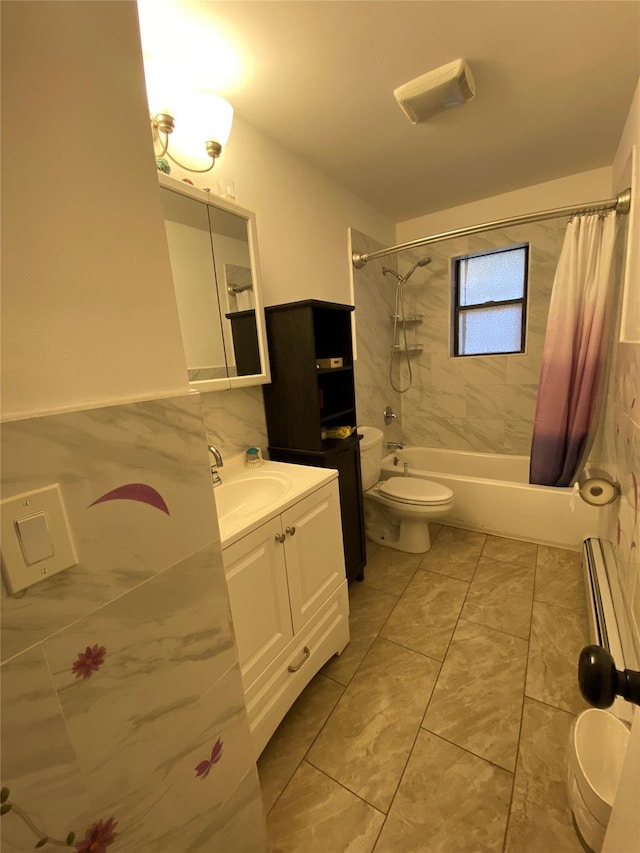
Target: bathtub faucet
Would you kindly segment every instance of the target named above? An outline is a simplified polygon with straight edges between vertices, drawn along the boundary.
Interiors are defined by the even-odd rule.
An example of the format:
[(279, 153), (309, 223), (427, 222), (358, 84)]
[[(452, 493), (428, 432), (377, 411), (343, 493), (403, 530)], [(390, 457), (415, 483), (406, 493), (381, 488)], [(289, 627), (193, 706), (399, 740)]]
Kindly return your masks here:
[[(390, 450), (402, 450), (404, 445), (400, 442), (387, 442), (386, 446)], [(394, 464), (398, 464), (395, 461), (394, 459)]]

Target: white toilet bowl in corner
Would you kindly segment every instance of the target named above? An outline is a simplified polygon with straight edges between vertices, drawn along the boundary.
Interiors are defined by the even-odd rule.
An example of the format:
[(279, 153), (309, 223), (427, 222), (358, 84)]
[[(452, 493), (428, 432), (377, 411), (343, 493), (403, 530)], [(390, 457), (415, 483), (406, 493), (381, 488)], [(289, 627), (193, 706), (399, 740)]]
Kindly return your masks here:
[(380, 481), (364, 493), (366, 514), (367, 502), (374, 503), (385, 509), (391, 520), (391, 532), (383, 531), (376, 535), (375, 527), (369, 526), (367, 531), (371, 539), (382, 545), (409, 553), (423, 553), (431, 549), (431, 543), (428, 522), (450, 514), (453, 508), (453, 493), (446, 487), (430, 481), (416, 478), (394, 477), (387, 480)]
[(383, 432), (375, 427), (359, 427), (362, 486), (365, 502), (365, 527), (368, 538), (379, 544), (409, 553), (424, 553), (431, 548), (428, 521), (448, 515), (453, 508), (453, 492), (446, 486), (422, 478), (402, 477), (392, 477), (387, 480), (380, 480), (382, 455)]

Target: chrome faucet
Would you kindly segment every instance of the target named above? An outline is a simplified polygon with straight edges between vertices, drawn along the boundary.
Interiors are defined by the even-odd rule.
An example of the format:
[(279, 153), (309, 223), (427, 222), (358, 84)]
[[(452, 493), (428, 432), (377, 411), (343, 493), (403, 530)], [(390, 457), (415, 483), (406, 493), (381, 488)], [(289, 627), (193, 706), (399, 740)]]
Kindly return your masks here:
[(403, 448), (403, 443), (401, 442), (387, 442), (386, 445), (389, 450), (402, 450)]
[(222, 482), (218, 469), (218, 468), (223, 467), (223, 460), (220, 451), (214, 446), (208, 444), (208, 450), (213, 457), (215, 464), (210, 466), (210, 471), (211, 471), (213, 487), (219, 486)]

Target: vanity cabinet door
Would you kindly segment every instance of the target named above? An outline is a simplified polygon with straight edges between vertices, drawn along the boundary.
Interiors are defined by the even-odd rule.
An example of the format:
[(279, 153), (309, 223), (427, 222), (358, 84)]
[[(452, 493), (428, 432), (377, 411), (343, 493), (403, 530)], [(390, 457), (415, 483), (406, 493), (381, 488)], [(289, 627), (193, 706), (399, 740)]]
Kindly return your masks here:
[(275, 518), (224, 550), (224, 563), (243, 684), (245, 691), (288, 643), (293, 635), (290, 611), (284, 548), (277, 538), (282, 536), (280, 518)]
[(334, 480), (283, 513), (281, 517), (282, 531), (285, 535), (284, 547), (294, 634), (300, 630), (345, 580), (345, 565), (341, 534), (341, 521), (337, 481)]

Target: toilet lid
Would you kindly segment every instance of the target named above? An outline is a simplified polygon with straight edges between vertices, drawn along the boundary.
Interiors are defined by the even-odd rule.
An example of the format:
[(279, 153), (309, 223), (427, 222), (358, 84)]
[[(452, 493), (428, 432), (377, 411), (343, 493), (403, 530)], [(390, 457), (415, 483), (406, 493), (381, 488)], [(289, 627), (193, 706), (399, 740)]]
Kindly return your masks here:
[(452, 490), (441, 484), (432, 481), (419, 478), (393, 477), (382, 483), (379, 489), (380, 493), (390, 498), (407, 503), (420, 504), (439, 504), (449, 502), (453, 497)]

